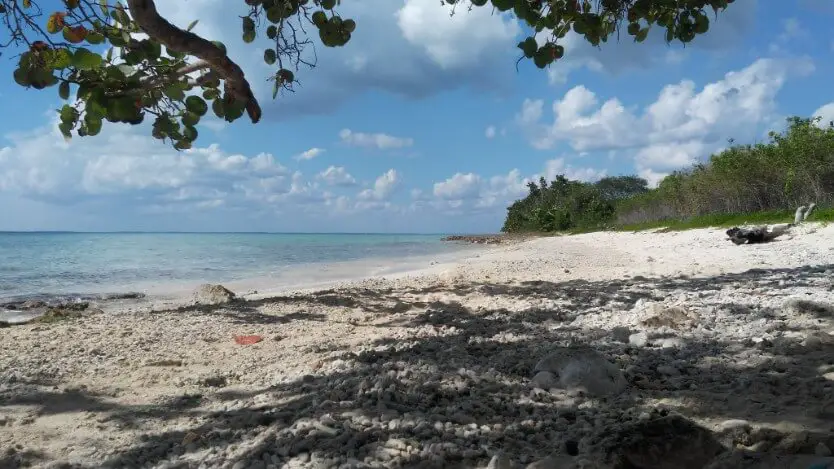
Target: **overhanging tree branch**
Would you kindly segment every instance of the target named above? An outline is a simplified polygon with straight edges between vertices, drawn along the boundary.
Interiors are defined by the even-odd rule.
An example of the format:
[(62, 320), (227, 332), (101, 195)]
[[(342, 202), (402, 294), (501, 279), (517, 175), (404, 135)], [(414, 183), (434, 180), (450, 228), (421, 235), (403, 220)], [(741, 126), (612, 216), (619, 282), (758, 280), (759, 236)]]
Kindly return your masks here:
[(224, 81), (224, 89), (226, 93), (244, 102), (247, 113), (252, 122), (256, 123), (260, 120), (262, 112), (241, 67), (229, 58), (226, 52), (211, 42), (193, 33), (178, 28), (158, 14), (154, 0), (127, 0), (128, 8), (135, 22), (147, 34), (173, 51), (193, 55), (208, 64)]

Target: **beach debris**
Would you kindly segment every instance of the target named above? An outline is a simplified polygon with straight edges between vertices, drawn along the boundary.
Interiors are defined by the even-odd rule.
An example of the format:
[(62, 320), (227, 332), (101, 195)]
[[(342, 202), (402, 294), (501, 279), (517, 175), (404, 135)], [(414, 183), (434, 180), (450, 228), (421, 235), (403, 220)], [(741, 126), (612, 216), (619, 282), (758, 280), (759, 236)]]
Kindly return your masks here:
[(165, 359), (161, 360), (151, 361), (145, 365), (151, 367), (176, 367), (183, 366), (183, 361), (174, 359)]
[[(547, 383), (558, 378), (559, 387), (569, 390), (579, 390), (593, 396), (602, 396), (616, 394), (622, 391), (626, 388), (627, 383), (620, 369), (595, 350), (582, 348), (561, 347), (539, 361), (533, 370), (535, 374), (534, 381), (540, 385)], [(553, 375), (538, 375), (541, 373), (549, 373)]]
[(215, 305), (227, 303), (235, 299), (235, 293), (234, 293), (223, 286), (218, 284), (201, 284), (194, 293), (194, 303), (202, 305)]
[(749, 228), (733, 227), (726, 231), (728, 237), (735, 245), (750, 244), (756, 244), (770, 242), (781, 236), (785, 235), (792, 228), (800, 224), (808, 218), (816, 206), (814, 202), (807, 207), (803, 206), (798, 207), (796, 211), (793, 223), (770, 226), (760, 226)]
[(234, 335), (234, 339), (237, 344), (244, 345), (251, 345), (262, 341), (264, 337), (257, 335)]

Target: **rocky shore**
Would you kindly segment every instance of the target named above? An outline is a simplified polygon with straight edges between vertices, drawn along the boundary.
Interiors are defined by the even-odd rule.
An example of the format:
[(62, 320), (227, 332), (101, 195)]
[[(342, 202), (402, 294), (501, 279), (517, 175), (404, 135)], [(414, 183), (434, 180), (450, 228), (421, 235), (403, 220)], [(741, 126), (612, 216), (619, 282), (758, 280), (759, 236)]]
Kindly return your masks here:
[(474, 244), (497, 245), (502, 244), (517, 243), (529, 240), (539, 236), (534, 235), (514, 234), (486, 234), (482, 235), (454, 235), (443, 237), (441, 241), (448, 242), (460, 242)]
[(140, 468), (610, 468), (834, 468), (834, 227), (816, 226), (766, 245), (733, 246), (719, 229), (674, 233), (606, 233), (538, 239), (497, 247), (420, 276), (367, 280), (330, 289), (247, 301), (216, 285), (199, 289), (188, 308), (139, 314), (84, 309), (71, 318), (4, 328), (0, 336), (0, 467)]

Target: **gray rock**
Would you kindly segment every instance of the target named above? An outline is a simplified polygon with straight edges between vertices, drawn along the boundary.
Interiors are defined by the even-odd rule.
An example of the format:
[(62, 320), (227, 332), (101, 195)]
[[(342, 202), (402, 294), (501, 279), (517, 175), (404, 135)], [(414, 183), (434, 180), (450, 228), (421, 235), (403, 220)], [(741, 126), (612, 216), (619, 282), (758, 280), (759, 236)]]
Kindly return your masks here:
[(830, 448), (824, 443), (820, 442), (816, 445), (815, 450), (815, 455), (825, 457), (832, 456), (832, 452)]
[(633, 346), (638, 347), (645, 347), (648, 343), (648, 334), (645, 332), (636, 332), (638, 333), (631, 334), (628, 338), (628, 343)]
[(676, 376), (680, 375), (680, 371), (676, 368), (670, 365), (660, 365), (655, 369), (659, 373), (668, 376)]
[(511, 461), (509, 457), (503, 454), (495, 454), (492, 458), (486, 468), (487, 469), (516, 469), (516, 464)]
[(562, 465), (552, 457), (550, 457), (537, 461), (527, 465), (525, 469), (564, 469), (564, 466)]
[(747, 420), (737, 419), (732, 419), (721, 422), (718, 427), (719, 431), (726, 431), (739, 429), (748, 430), (751, 428), (751, 424)]
[(613, 340), (619, 342), (628, 343), (631, 334), (632, 334), (631, 330), (627, 327), (619, 326), (612, 329), (611, 333)]
[(211, 284), (203, 284), (198, 287), (194, 294), (194, 301), (196, 304), (207, 305), (215, 305), (228, 303), (235, 298), (235, 294), (221, 285)]
[(666, 337), (661, 339), (653, 341), (659, 347), (666, 349), (675, 348), (683, 348), (685, 344), (683, 340), (679, 338), (675, 337)]
[(559, 379), (554, 373), (547, 371), (539, 371), (534, 377), (531, 382), (534, 388), (539, 389), (547, 390), (558, 387), (559, 383)]
[(564, 347), (557, 350), (541, 360), (535, 367), (534, 372), (548, 371), (559, 378), (559, 387), (571, 390), (581, 390), (593, 396), (602, 396), (620, 393), (626, 388), (627, 382), (620, 369), (599, 353), (590, 349)]

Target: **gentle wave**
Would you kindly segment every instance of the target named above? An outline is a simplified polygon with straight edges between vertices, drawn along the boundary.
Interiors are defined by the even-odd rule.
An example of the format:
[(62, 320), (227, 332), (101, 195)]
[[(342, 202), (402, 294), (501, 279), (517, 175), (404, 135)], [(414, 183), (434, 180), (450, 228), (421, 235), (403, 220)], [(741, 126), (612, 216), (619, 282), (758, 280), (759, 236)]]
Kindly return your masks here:
[(459, 245), (443, 243), (440, 235), (395, 235), (218, 233), (0, 233), (0, 301), (5, 302), (22, 298), (71, 298), (76, 300), (101, 293), (133, 291), (143, 285), (170, 282), (227, 282), (255, 278), (280, 277), (294, 267), (378, 258), (390, 260), (447, 253), (465, 248)]

